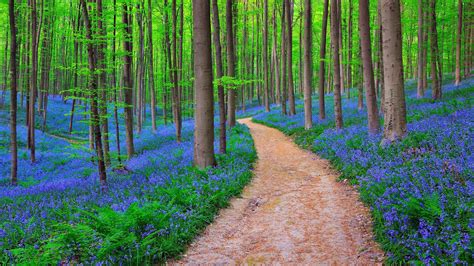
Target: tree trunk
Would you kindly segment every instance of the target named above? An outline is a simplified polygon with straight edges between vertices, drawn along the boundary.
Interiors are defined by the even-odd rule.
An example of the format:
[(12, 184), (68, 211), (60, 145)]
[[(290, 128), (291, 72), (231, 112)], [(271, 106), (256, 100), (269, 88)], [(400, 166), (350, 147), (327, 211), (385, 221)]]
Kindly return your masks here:
[(338, 5), (338, 0), (331, 0), (331, 41), (333, 53), (333, 59), (334, 69), (333, 73), (334, 91), (334, 104), (335, 112), (334, 110), (336, 125), (336, 129), (342, 129), (343, 127), (342, 107), (341, 100), (341, 85), (340, 60), (339, 45), (340, 31), (339, 33), (340, 25), (340, 17)]
[(88, 51), (88, 58), (90, 74), (89, 81), (89, 88), (91, 95), (91, 123), (93, 127), (94, 139), (97, 158), (100, 182), (102, 190), (107, 186), (106, 172), (104, 160), (104, 156), (102, 146), (102, 138), (101, 133), (99, 112), (97, 104), (99, 98), (97, 82), (97, 65), (95, 51), (93, 43), (92, 27), (90, 21), (86, 3), (82, 0), (81, 1), (83, 12), (84, 22), (86, 30), (86, 37), (89, 41), (87, 45)]
[(171, 73), (173, 85), (172, 94), (172, 101), (173, 117), (175, 125), (177, 142), (181, 142), (182, 121), (181, 114), (181, 103), (179, 89), (179, 84), (177, 66), (177, 23), (176, 4), (176, 0), (172, 0), (172, 42)]
[(18, 161), (17, 157), (18, 153), (17, 148), (17, 80), (17, 32), (15, 20), (15, 0), (9, 0), (9, 10), (10, 32), (11, 37), (10, 48), (10, 102), (10, 141), (11, 163), (11, 172), (10, 174), (11, 184), (15, 186), (17, 185), (17, 177)]
[(290, 2), (292, 0), (285, 0), (286, 6), (286, 18), (287, 34), (286, 38), (287, 42), (287, 61), (288, 67), (287, 65), (288, 81), (288, 91), (289, 111), (289, 115), (291, 116), (296, 114), (295, 102), (294, 91), (293, 72), (292, 63), (292, 25), (293, 21), (292, 16), (292, 6)]
[(381, 21), (383, 26), (382, 31), (384, 79), (385, 84), (384, 88), (385, 92), (384, 133), (384, 143), (389, 143), (403, 138), (406, 134), (406, 109), (403, 74), (402, 51), (401, 21), (400, 10), (400, 4), (399, 0), (381, 0)]
[(213, 86), (212, 69), (211, 46), (210, 13), (210, 1), (202, 0), (193, 0), (193, 27), (194, 37), (193, 42), (194, 48), (195, 94), (196, 103), (195, 112), (195, 125), (194, 148), (194, 161), (195, 165), (201, 168), (212, 166), (216, 164), (214, 153), (214, 139)]
[(369, 5), (368, 0), (359, 0), (359, 26), (361, 45), (361, 50), (363, 69), (363, 76), (364, 86), (366, 90), (366, 97), (368, 117), (368, 128), (370, 133), (377, 133), (380, 129), (380, 124), (378, 112), (374, 81), (374, 74), (372, 62), (372, 56), (370, 36), (370, 32)]
[(153, 49), (153, 36), (152, 31), (153, 33), (152, 20), (152, 1), (148, 0), (148, 14), (147, 12), (148, 18), (148, 49), (149, 63), (148, 61), (149, 67), (149, 86), (151, 102), (151, 110), (152, 128), (153, 132), (156, 132), (157, 128), (156, 121), (156, 99), (154, 83)]
[(424, 96), (424, 79), (423, 75), (425, 70), (423, 69), (425, 68), (423, 56), (424, 56), (424, 34), (423, 29), (424, 25), (423, 16), (423, 0), (418, 0), (418, 71), (417, 97), (420, 98)]
[(323, 19), (322, 23), (321, 40), (320, 53), (319, 76), (319, 84), (318, 88), (319, 100), (319, 119), (322, 120), (326, 118), (325, 109), (325, 100), (324, 96), (325, 96), (324, 90), (325, 84), (325, 70), (326, 48), (327, 27), (328, 15), (328, 10), (329, 0), (324, 0)]
[(132, 91), (133, 87), (132, 76), (132, 54), (133, 50), (132, 29), (131, 9), (127, 3), (123, 3), (123, 14), (124, 34), (124, 49), (126, 54), (124, 55), (123, 78), (124, 92), (125, 104), (124, 111), (126, 131), (126, 138), (127, 154), (129, 159), (133, 156), (134, 152), (133, 133), (133, 110)]
[[(214, 29), (213, 33), (213, 37), (215, 49), (215, 53), (216, 69), (217, 79), (221, 79), (223, 75), (222, 53), (222, 49), (220, 41), (220, 26), (219, 19), (218, 0), (212, 0), (213, 24)], [(221, 83), (218, 86), (219, 112), (219, 140), (220, 144), (219, 146), (219, 150), (221, 154), (226, 154), (226, 119), (225, 96), (224, 88)]]
[[(235, 77), (235, 54), (234, 44), (233, 21), (233, 9), (232, 11), (233, 4), (233, 0), (226, 0), (226, 18), (227, 40), (227, 51), (228, 77)], [(236, 93), (235, 89), (229, 89), (228, 92), (228, 119), (229, 127), (234, 127), (236, 123)]]
[(282, 113), (287, 116), (287, 107), (286, 109), (287, 101), (287, 79), (286, 81), (287, 71), (286, 40), (285, 19), (286, 15), (285, 8), (286, 4), (286, 0), (283, 0), (282, 8), (281, 23), (281, 56), (280, 54), (281, 62), (281, 73), (280, 71), (281, 79), (281, 103)]
[(432, 89), (432, 98), (435, 100), (441, 99), (442, 95), (440, 74), (441, 76), (440, 65), (438, 59), (438, 52), (439, 54), (438, 44), (436, 14), (436, 0), (431, 0), (430, 3), (431, 18), (430, 25), (430, 31), (431, 65)]
[(97, 47), (98, 64), (99, 72), (98, 85), (98, 89), (100, 97), (99, 101), (100, 123), (102, 132), (103, 150), (105, 162), (106, 165), (110, 165), (110, 157), (109, 153), (110, 149), (109, 140), (108, 113), (107, 108), (107, 80), (105, 51), (106, 51), (107, 38), (105, 30), (103, 14), (102, 13), (102, 0), (96, 0), (97, 8), (97, 22), (98, 34), (101, 38)]
[(29, 130), (30, 140), (29, 144), (31, 161), (34, 162), (36, 161), (35, 148), (35, 106), (37, 87), (38, 61), (38, 31), (37, 26), (38, 28), (37, 15), (36, 0), (30, 0), (31, 16), (31, 71), (30, 80), (29, 111)]
[(304, 93), (305, 129), (309, 129), (312, 128), (312, 90), (311, 86), (312, 76), (312, 21), (311, 17), (312, 15), (311, 4), (311, 0), (305, 0), (304, 5), (305, 5), (304, 12), (304, 36), (303, 45), (304, 49), (303, 64), (303, 80), (304, 78), (303, 87)]
[(461, 48), (462, 42), (461, 44), (462, 34), (462, 29), (463, 17), (462, 19), (463, 13), (463, 5), (462, 0), (458, 0), (458, 21), (457, 30), (456, 51), (456, 59), (455, 80), (455, 85), (458, 86), (461, 80)]
[(268, 112), (270, 111), (269, 92), (269, 79), (268, 58), (268, 0), (264, 0), (264, 22), (263, 43), (263, 60), (264, 82), (264, 97), (265, 111)]

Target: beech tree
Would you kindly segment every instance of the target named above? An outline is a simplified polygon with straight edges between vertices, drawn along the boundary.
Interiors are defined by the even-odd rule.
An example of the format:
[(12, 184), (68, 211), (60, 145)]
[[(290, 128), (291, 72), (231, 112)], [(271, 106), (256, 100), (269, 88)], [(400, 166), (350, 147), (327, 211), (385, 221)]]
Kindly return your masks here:
[(406, 108), (404, 86), (402, 58), (402, 46), (400, 4), (400, 0), (381, 0), (381, 11), (382, 33), (384, 77), (385, 85), (383, 88), (385, 91), (384, 103), (385, 101), (384, 120), (384, 130), (383, 134), (384, 138), (383, 142), (392, 142), (403, 138), (406, 134)]
[(366, 90), (366, 96), (368, 119), (368, 128), (370, 133), (376, 133), (380, 130), (380, 126), (377, 103), (375, 87), (374, 82), (374, 75), (372, 61), (372, 56), (370, 34), (370, 30), (369, 5), (368, 0), (359, 0), (359, 26), (361, 46), (361, 50), (363, 69), (363, 76), (364, 86)]
[(133, 108), (132, 91), (133, 87), (132, 74), (132, 54), (133, 50), (132, 33), (132, 17), (130, 4), (123, 2), (123, 17), (122, 21), (124, 25), (124, 41), (123, 45), (125, 52), (124, 58), (123, 75), (124, 92), (125, 104), (124, 111), (126, 131), (126, 142), (127, 152), (128, 158), (131, 158), (135, 152), (134, 150), (133, 133)]
[[(235, 77), (235, 61), (234, 36), (233, 4), (233, 0), (226, 0), (226, 29), (227, 33), (226, 37), (227, 41), (226, 45), (227, 49), (227, 76), (231, 77)], [(234, 127), (236, 123), (236, 93), (235, 89), (228, 89), (228, 104), (227, 108), (228, 112), (228, 119), (229, 127)]]
[(304, 79), (303, 83), (304, 97), (305, 125), (305, 129), (308, 129), (312, 128), (312, 90), (311, 86), (312, 80), (312, 27), (312, 21), (311, 17), (312, 15), (311, 4), (311, 0), (305, 0), (304, 21), (304, 35), (303, 44), (304, 48), (303, 65)]
[(334, 111), (336, 126), (337, 129), (342, 129), (343, 127), (342, 107), (341, 98), (341, 78), (340, 55), (339, 47), (340, 29), (340, 17), (338, 5), (338, 0), (331, 0), (331, 41), (333, 57), (333, 72), (334, 94)]
[(461, 80), (461, 44), (462, 34), (463, 14), (463, 4), (462, 0), (458, 0), (458, 23), (457, 28), (456, 49), (456, 59), (455, 80), (455, 85), (458, 86)]
[(11, 173), (10, 177), (12, 185), (17, 185), (18, 157), (17, 136), (17, 34), (15, 12), (15, 0), (9, 0), (9, 11), (10, 33), (11, 37), (10, 46), (10, 99), (10, 141), (11, 163)]
[(194, 36), (193, 40), (194, 52), (195, 90), (196, 96), (195, 119), (194, 152), (194, 164), (203, 168), (208, 166), (212, 166), (216, 164), (214, 153), (214, 124), (213, 113), (214, 109), (213, 92), (212, 60), (211, 55), (211, 41), (210, 18), (210, 0), (193, 0), (193, 28)]
[(324, 0), (323, 17), (322, 23), (321, 38), (320, 53), (319, 76), (319, 84), (318, 88), (319, 100), (319, 120), (325, 119), (325, 89), (324, 91), (325, 83), (325, 70), (326, 48), (327, 27), (328, 15), (328, 10), (329, 0)]

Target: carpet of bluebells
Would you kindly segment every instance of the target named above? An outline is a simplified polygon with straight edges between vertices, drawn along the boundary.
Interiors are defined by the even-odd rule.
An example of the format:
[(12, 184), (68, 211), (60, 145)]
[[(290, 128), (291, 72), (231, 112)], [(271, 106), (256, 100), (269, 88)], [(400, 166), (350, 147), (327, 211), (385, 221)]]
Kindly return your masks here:
[[(239, 124), (228, 133), (228, 155), (218, 155), (218, 167), (200, 170), (193, 167), (193, 121), (185, 121), (183, 127), (183, 141), (176, 144), (174, 126), (160, 126), (154, 135), (148, 127), (134, 137), (137, 155), (125, 163), (125, 168), (108, 169), (108, 189), (104, 192), (100, 190), (92, 151), (82, 142), (72, 143), (55, 135), (53, 131), (36, 130), (37, 163), (31, 164), (26, 147), (26, 126), (18, 125), (19, 161), (19, 186), (11, 187), (8, 182), (10, 161), (9, 152), (9, 132), (8, 123), (1, 123), (0, 131), (0, 264), (89, 264), (147, 264), (159, 262), (181, 255), (186, 246), (213, 218), (219, 209), (226, 206), (231, 197), (238, 195), (251, 178), (251, 168), (257, 156), (247, 127)], [(55, 129), (63, 135), (67, 134), (69, 117), (66, 115), (70, 107), (70, 103), (51, 97), (49, 104), (48, 128)], [(84, 121), (86, 117), (78, 114), (73, 135), (79, 138), (87, 138), (88, 125)], [(0, 110), (0, 119), (8, 121), (8, 107)], [(21, 110), (20, 117), (25, 113)], [(111, 133), (112, 140), (116, 137)]]
[(358, 185), (363, 200), (371, 207), (375, 225), (375, 232), (378, 240), (387, 253), (389, 262), (403, 263), (444, 264), (474, 264), (474, 78), (463, 82), (458, 87), (447, 85), (443, 87), (443, 100), (434, 103), (430, 98), (432, 93), (428, 91), (425, 98), (417, 99), (411, 82), (407, 84), (407, 102), (408, 134), (404, 141), (381, 147), (382, 134), (372, 135), (367, 134), (366, 111), (357, 111), (357, 99), (344, 99), (343, 106), (345, 128), (338, 131), (334, 129), (333, 106), (330, 96), (327, 102), (327, 119), (319, 122), (316, 104), (314, 111), (315, 126), (312, 130), (304, 131), (302, 107), (298, 106), (298, 115), (291, 117), (282, 116), (278, 110), (260, 114), (254, 117), (255, 121), (277, 128), (294, 137), (297, 143), (330, 160), (341, 173), (341, 178)]

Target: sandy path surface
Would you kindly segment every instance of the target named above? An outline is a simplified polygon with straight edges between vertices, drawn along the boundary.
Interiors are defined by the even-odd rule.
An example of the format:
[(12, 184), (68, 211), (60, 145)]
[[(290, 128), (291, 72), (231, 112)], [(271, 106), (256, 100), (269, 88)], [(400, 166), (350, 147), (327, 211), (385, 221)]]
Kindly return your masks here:
[(337, 173), (331, 169), (329, 163), (311, 152), (301, 149), (282, 133), (275, 129), (254, 123), (248, 118), (239, 121), (248, 126), (254, 139), (259, 158), (252, 182), (244, 190), (241, 198), (233, 199), (229, 208), (222, 210), (217, 218), (190, 247), (183, 259), (174, 263), (197, 265), (234, 264), (311, 265), (365, 265), (380, 264), (383, 259), (383, 254), (373, 240), (369, 210), (359, 201), (357, 192), (350, 186), (336, 181)]

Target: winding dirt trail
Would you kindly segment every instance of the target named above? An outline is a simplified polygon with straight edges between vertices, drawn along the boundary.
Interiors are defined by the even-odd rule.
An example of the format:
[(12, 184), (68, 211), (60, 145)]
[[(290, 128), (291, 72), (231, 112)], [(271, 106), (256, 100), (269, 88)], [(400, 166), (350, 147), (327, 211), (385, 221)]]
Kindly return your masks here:
[(369, 210), (359, 201), (357, 192), (350, 186), (336, 181), (337, 173), (331, 169), (328, 162), (319, 158), (315, 154), (301, 149), (286, 136), (277, 130), (253, 122), (249, 119), (243, 119), (239, 121), (248, 126), (254, 139), (259, 158), (252, 183), (244, 189), (242, 197), (232, 200), (230, 207), (221, 211), (218, 217), (190, 247), (186, 255), (177, 264), (205, 265), (226, 264), (243, 264), (250, 265), (273, 264), (312, 265), (316, 264), (335, 265), (366, 265), (381, 264), (384, 255), (373, 240)]

